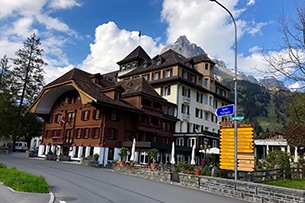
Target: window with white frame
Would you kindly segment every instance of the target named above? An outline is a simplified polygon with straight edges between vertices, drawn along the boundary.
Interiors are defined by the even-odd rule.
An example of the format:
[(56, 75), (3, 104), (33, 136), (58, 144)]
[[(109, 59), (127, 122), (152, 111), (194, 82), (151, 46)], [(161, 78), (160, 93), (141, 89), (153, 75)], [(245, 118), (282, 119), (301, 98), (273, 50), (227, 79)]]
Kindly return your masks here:
[(205, 78), (204, 81), (204, 86), (207, 87), (208, 85), (208, 79)]
[(176, 145), (179, 146), (184, 146), (184, 138), (177, 138), (176, 141)]
[(182, 96), (189, 97), (190, 97), (190, 89), (183, 86), (182, 87)]
[(166, 69), (168, 70), (164, 70), (164, 78), (168, 78), (172, 76), (172, 69)]
[(195, 137), (192, 137), (188, 138), (187, 142), (187, 146), (190, 147), (192, 147), (194, 144), (196, 147), (196, 138)]
[(208, 112), (204, 112), (204, 118), (205, 120), (209, 120), (209, 113)]
[(170, 86), (169, 85), (167, 86), (163, 86), (161, 89), (161, 96), (166, 96), (170, 95)]
[(189, 114), (189, 105), (183, 104), (182, 102), (181, 107), (181, 113)]
[(140, 155), (140, 164), (148, 164), (148, 153), (146, 152), (141, 152)]
[(218, 148), (218, 144), (217, 140), (213, 140), (212, 143), (212, 147)]
[(204, 102), (203, 101), (203, 94), (198, 92), (196, 94), (196, 101), (200, 103)]
[(208, 103), (208, 97), (209, 96), (205, 95), (203, 97), (203, 102), (206, 106)]
[(153, 75), (153, 80), (157, 80), (160, 79), (160, 72), (154, 72)]
[(213, 106), (213, 97), (211, 95), (209, 98), (209, 105)]

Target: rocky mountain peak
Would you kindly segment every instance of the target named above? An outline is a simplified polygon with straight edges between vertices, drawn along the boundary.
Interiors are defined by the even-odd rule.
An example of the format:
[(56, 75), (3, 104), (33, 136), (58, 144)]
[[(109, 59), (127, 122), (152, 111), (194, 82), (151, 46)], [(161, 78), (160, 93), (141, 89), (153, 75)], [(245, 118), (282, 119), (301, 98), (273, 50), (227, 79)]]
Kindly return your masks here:
[(178, 38), (174, 44), (164, 48), (161, 50), (161, 54), (165, 52), (170, 49), (186, 57), (187, 58), (203, 54), (205, 54), (204, 50), (200, 47), (195, 44), (190, 42), (185, 35), (183, 35)]
[[(169, 46), (162, 49), (161, 54), (165, 52), (170, 49), (171, 49), (184, 56), (188, 58), (207, 53), (200, 47), (195, 44), (190, 42), (185, 35), (183, 35), (178, 38), (174, 44)], [(238, 76), (237, 75), (238, 80), (244, 80), (248, 81), (252, 83), (259, 84), (266, 87), (267, 88), (273, 88), (286, 89), (283, 82), (278, 80), (274, 77), (269, 77), (259, 80), (258, 80), (253, 76), (251, 75), (249, 76), (239, 71)], [(233, 71), (226, 68), (225, 62), (222, 61), (214, 58), (210, 57), (211, 59), (215, 64), (215, 78), (216, 78), (221, 81), (223, 77), (224, 78), (234, 78), (235, 74)]]

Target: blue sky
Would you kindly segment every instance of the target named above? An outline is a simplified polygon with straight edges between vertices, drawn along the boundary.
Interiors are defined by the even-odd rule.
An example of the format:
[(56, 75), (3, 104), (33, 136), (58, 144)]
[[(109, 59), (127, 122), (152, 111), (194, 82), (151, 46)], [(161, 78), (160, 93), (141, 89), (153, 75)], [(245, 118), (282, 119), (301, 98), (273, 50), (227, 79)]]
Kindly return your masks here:
[[(42, 47), (45, 52), (45, 60), (49, 65), (45, 67), (45, 78), (48, 83), (74, 67), (86, 70), (91, 73), (103, 73), (119, 69), (117, 63), (139, 45), (138, 30), (142, 33), (140, 44), (148, 53), (152, 57), (159, 53), (163, 47), (174, 43), (179, 36), (186, 35), (190, 42), (195, 43), (205, 50), (211, 57), (224, 61), (230, 70), (234, 65), (234, 28), (228, 13), (217, 4), (207, 0), (100, 0), (21, 0), (17, 1), (7, 0), (2, 0), (0, 10), (0, 58), (5, 54), (10, 57), (15, 57), (14, 53), (22, 46), (22, 42), (34, 32), (41, 38)], [(278, 41), (282, 38), (278, 30), (279, 25), (276, 19), (284, 12), (289, 15), (294, 13), (292, 0), (270, 0), (266, 1), (248, 0), (218, 0), (230, 10), (236, 21), (238, 29), (238, 70), (250, 75), (260, 78), (264, 76), (261, 71), (266, 69), (261, 54), (262, 49), (279, 51)]]

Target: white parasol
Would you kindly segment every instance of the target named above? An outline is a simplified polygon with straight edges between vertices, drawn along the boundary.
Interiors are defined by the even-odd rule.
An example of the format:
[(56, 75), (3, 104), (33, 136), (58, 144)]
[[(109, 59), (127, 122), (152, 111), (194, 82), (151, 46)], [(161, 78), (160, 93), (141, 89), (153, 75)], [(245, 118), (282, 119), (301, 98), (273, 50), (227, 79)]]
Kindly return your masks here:
[(171, 158), (170, 162), (171, 164), (175, 164), (175, 156), (174, 158), (175, 154), (175, 144), (176, 143), (172, 142), (171, 156)]
[(195, 165), (196, 164), (195, 161), (195, 146), (194, 144), (192, 148), (191, 161), (191, 165)]
[(136, 140), (134, 137), (131, 150), (131, 154), (130, 161), (135, 161), (135, 150)]

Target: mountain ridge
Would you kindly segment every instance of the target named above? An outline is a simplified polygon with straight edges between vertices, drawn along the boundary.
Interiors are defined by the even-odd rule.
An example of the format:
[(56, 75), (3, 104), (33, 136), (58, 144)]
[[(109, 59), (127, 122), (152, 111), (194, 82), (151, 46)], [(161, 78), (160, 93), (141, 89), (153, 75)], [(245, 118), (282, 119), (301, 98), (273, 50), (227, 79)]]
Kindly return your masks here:
[[(190, 42), (185, 35), (183, 35), (178, 38), (174, 44), (163, 48), (161, 51), (161, 54), (170, 49), (171, 49), (184, 56), (188, 58), (203, 54), (207, 54), (211, 60), (215, 63), (215, 79), (219, 80), (220, 82), (225, 79), (230, 78), (234, 79), (233, 78), (235, 77), (235, 73), (227, 68), (224, 61), (216, 59), (210, 56), (199, 46), (194, 43)], [(282, 81), (278, 80), (274, 77), (273, 76), (269, 77), (265, 77), (259, 80), (255, 78), (255, 77), (251, 75), (247, 75), (240, 71), (237, 75), (237, 79), (240, 80), (245, 80), (250, 82), (253, 83), (261, 85), (269, 89), (287, 89)]]

